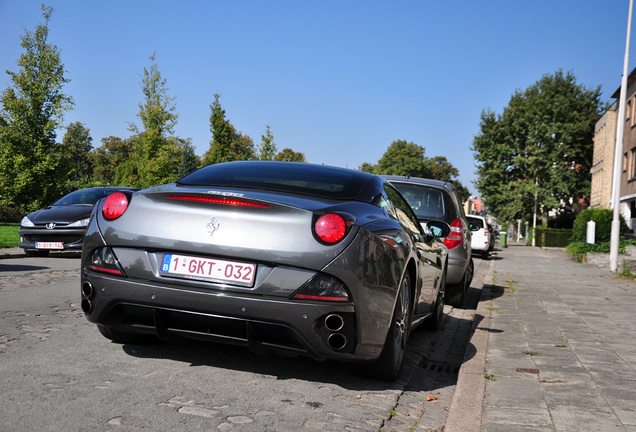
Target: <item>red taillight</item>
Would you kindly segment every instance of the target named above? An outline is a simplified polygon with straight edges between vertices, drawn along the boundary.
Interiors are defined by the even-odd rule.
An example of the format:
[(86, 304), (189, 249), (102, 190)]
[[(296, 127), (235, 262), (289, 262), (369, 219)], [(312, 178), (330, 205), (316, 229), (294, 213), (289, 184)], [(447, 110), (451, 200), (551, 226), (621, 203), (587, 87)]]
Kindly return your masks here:
[(337, 214), (332, 213), (321, 216), (316, 222), (314, 229), (319, 239), (326, 243), (331, 244), (337, 243), (345, 237), (347, 228), (347, 223), (343, 217)]
[(120, 192), (115, 192), (107, 197), (102, 208), (102, 213), (105, 218), (109, 220), (113, 220), (118, 218), (123, 215), (127, 208), (129, 203), (128, 198), (124, 193)]
[(227, 197), (206, 196), (196, 195), (166, 195), (166, 198), (171, 199), (190, 201), (210, 203), (221, 204), (236, 206), (254, 207), (263, 208), (270, 208), (270, 206), (265, 204), (250, 201), (239, 199)]
[(457, 247), (462, 244), (463, 238), (462, 226), (462, 222), (460, 218), (456, 218), (450, 225), (451, 231), (449, 235), (444, 239), (444, 243), (448, 249), (453, 249)]

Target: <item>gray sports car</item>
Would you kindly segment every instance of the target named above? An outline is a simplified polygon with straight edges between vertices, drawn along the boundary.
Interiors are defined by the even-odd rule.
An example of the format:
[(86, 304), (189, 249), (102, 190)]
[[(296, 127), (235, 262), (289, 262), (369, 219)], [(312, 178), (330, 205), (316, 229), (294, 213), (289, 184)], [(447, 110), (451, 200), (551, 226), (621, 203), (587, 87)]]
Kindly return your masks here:
[(380, 177), (359, 171), (301, 163), (248, 161), (210, 165), (193, 172), (177, 182), (136, 192), (116, 192), (100, 202), (89, 222), (82, 251), (81, 304), (88, 321), (95, 323), (104, 336), (119, 343), (141, 343), (157, 337), (173, 342), (186, 338), (247, 346), (253, 352), (362, 362), (365, 374), (387, 380), (396, 380), (401, 368), (405, 346), (411, 329), (422, 323), (435, 330), (442, 322), (447, 251), (442, 239), (451, 232), (449, 225), (437, 220), (422, 227), (406, 201), (390, 183)]

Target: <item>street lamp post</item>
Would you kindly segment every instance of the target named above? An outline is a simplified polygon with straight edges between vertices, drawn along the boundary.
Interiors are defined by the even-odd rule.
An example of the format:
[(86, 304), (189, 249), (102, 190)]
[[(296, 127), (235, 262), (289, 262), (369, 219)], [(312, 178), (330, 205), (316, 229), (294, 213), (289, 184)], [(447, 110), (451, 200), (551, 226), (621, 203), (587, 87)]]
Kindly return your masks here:
[(621, 171), (621, 161), (623, 154), (623, 146), (625, 115), (625, 110), (627, 91), (628, 76), (629, 54), (633, 5), (633, 0), (630, 0), (629, 9), (626, 46), (622, 79), (619, 102), (618, 125), (614, 163), (612, 200), (613, 202), (613, 220), (611, 225), (610, 258), (610, 271), (616, 272), (618, 268), (618, 254), (620, 235), (620, 209)]

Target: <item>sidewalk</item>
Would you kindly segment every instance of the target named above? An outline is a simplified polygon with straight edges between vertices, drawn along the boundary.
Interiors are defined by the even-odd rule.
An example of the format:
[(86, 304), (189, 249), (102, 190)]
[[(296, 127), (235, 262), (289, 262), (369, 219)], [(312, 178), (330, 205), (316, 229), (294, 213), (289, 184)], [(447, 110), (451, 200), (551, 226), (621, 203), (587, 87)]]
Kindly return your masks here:
[(459, 376), (445, 431), (636, 431), (636, 282), (618, 279), (606, 270), (568, 260), (563, 251), (539, 249), (513, 244), (491, 256), (491, 266), (475, 316), (472, 335)]

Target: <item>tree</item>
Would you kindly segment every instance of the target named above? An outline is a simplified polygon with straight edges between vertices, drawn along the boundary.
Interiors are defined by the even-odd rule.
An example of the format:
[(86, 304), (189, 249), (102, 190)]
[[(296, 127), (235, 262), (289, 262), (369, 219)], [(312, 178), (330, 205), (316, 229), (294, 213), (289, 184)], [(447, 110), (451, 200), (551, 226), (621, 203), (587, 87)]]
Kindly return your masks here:
[(546, 217), (549, 210), (567, 211), (581, 199), (588, 199), (590, 187), (589, 171), (592, 163), (594, 127), (606, 106), (600, 100), (600, 88), (588, 89), (576, 83), (576, 77), (570, 72), (565, 74), (560, 70), (553, 75), (547, 74), (524, 91), (516, 91), (501, 115), (488, 110), (481, 113), (480, 133), (474, 137), (472, 148), (477, 164), (477, 179), (475, 183), (490, 210), (502, 220), (528, 219), (532, 216), (536, 194), (537, 206)]
[(91, 152), (91, 156), (93, 167), (93, 179), (98, 182), (102, 182), (105, 184), (115, 184), (114, 179), (116, 175), (117, 168), (121, 166), (127, 161), (134, 159), (134, 152), (133, 143), (131, 139), (123, 140), (117, 137), (111, 136), (101, 140), (102, 145)]
[(393, 175), (419, 177), (425, 177), (426, 169), (424, 154), (425, 150), (424, 148), (412, 142), (407, 142), (404, 140), (396, 140), (391, 143), (379, 161), (375, 170), (375, 174), (382, 175)]
[(155, 53), (149, 57), (152, 62), (150, 68), (144, 67), (144, 74), (141, 85), (144, 96), (144, 101), (139, 103), (139, 111), (137, 116), (141, 121), (143, 128), (142, 132), (134, 123), (129, 123), (129, 129), (137, 134), (131, 137), (136, 153), (136, 159), (127, 161), (120, 171), (126, 173), (120, 179), (134, 186), (145, 188), (174, 181), (177, 177), (177, 170), (184, 142), (173, 136), (178, 117), (174, 102), (175, 98), (168, 95), (167, 81), (162, 77), (155, 60)]
[(181, 178), (198, 168), (199, 164), (199, 159), (196, 155), (193, 146), (189, 140), (184, 146), (181, 156), (181, 160), (179, 165), (178, 174), (178, 178)]
[(270, 130), (270, 126), (266, 126), (266, 134), (261, 136), (262, 140), (259, 156), (259, 160), (270, 161), (274, 160), (274, 158), (277, 152), (277, 148), (274, 142), (274, 138)]
[(380, 175), (392, 175), (407, 176), (431, 179), (453, 183), (463, 201), (467, 199), (470, 194), (467, 188), (462, 185), (455, 177), (459, 176), (459, 171), (443, 156), (436, 156), (432, 158), (425, 157), (425, 148), (412, 142), (408, 143), (403, 140), (396, 140), (391, 143), (376, 166), (366, 163), (360, 166), (360, 170)]
[(79, 122), (75, 122), (68, 125), (67, 129), (62, 141), (63, 151), (62, 155), (63, 163), (63, 170), (67, 173), (69, 182), (87, 182), (92, 176), (93, 172), (93, 161), (91, 157), (91, 152), (93, 148), (89, 129)]
[(371, 164), (366, 162), (363, 162), (358, 168), (359, 171), (365, 172), (369, 173), (374, 174), (376, 170), (376, 165)]
[(274, 157), (274, 161), (296, 162), (300, 162), (305, 163), (307, 162), (305, 158), (304, 153), (294, 151), (290, 148), (285, 148)]
[(209, 150), (204, 155), (202, 165), (206, 165), (239, 160), (248, 160), (255, 159), (255, 154), (253, 140), (247, 135), (243, 136), (241, 132), (237, 132), (233, 125), (225, 117), (225, 110), (223, 110), (219, 101), (220, 95), (214, 94), (215, 100), (210, 106), (211, 111), (210, 120), (210, 130), (212, 133), (212, 139)]
[(56, 131), (63, 122), (64, 112), (71, 110), (73, 105), (73, 99), (62, 92), (63, 86), (71, 80), (64, 77), (65, 72), (59, 49), (48, 41), (49, 23), (53, 8), (42, 5), (45, 23), (37, 25), (34, 33), (25, 29), (25, 35), (21, 37), (21, 46), (25, 51), (20, 57), (17, 63), (20, 69), (16, 72), (7, 71), (12, 83), (0, 96), (1, 107), (0, 114), (0, 202), (25, 212), (33, 211), (46, 205), (59, 196), (62, 185), (66, 179), (66, 173), (61, 167), (63, 162), (60, 155), (62, 146), (56, 143)]

